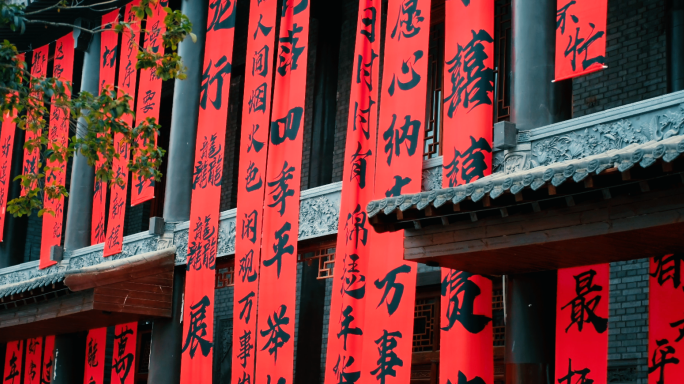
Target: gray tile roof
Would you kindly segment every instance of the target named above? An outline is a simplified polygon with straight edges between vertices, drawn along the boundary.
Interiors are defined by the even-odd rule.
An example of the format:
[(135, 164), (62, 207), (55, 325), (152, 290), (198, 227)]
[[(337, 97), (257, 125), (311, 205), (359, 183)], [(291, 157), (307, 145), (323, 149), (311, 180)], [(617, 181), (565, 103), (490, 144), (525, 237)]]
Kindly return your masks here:
[(9, 296), (18, 294), (64, 281), (65, 272), (59, 272), (37, 277), (24, 281), (6, 285), (0, 286), (0, 298), (4, 298)]

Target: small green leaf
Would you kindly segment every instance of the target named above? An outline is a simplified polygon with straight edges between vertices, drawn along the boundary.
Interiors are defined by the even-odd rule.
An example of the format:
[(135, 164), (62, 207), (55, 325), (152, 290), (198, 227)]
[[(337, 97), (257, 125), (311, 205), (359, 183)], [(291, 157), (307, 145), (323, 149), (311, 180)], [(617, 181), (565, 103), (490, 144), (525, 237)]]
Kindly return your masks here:
[(197, 42), (197, 37), (194, 33), (190, 32), (189, 34), (194, 44), (195, 43)]

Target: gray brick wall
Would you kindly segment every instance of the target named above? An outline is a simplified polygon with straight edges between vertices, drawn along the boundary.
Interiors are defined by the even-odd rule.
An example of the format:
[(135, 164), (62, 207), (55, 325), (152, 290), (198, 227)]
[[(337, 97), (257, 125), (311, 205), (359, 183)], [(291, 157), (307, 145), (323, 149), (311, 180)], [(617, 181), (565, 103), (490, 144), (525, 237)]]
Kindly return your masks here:
[(231, 345), (232, 347), (233, 313), (233, 300), (234, 288), (232, 286), (215, 290), (214, 305), (214, 339), (215, 343), (214, 360), (214, 383), (227, 383), (232, 362)]
[(322, 337), (321, 364), (321, 384), (324, 383), (327, 349), (328, 329), (330, 310), (331, 298), (333, 282), (333, 278), (326, 279), (324, 306), (323, 328)]
[(24, 262), (26, 262), (40, 259), (40, 254), (42, 231), (42, 226), (43, 218), (37, 216), (37, 212), (33, 212), (28, 218), (28, 222), (25, 246), (24, 258)]

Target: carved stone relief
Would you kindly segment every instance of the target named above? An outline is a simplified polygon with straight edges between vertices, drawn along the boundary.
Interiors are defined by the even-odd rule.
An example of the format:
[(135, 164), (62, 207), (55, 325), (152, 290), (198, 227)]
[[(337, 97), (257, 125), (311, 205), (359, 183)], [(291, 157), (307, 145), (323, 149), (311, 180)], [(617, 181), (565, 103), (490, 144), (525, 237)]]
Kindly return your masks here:
[(339, 202), (330, 198), (330, 196), (323, 196), (301, 201), (300, 205), (299, 222), (299, 240), (303, 239), (321, 236), (336, 233), (339, 219)]
[(438, 165), (435, 167), (423, 169), (422, 174), (422, 191), (428, 191), (437, 190), (442, 188), (442, 165)]

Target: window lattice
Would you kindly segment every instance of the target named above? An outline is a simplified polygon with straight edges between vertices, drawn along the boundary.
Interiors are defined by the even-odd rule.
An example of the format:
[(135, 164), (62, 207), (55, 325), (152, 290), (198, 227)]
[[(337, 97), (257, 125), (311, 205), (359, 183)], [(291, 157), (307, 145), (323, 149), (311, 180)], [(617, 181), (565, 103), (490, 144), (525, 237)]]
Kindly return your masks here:
[(225, 262), (217, 262), (216, 267), (217, 272), (216, 277), (215, 289), (225, 288), (234, 285), (234, 258)]
[(315, 261), (318, 263), (318, 274), (317, 279), (325, 279), (332, 278), (334, 268), (336, 247), (328, 245), (306, 252), (299, 254), (299, 261), (305, 261), (310, 264)]
[(440, 315), (436, 312), (438, 307), (437, 304), (438, 297), (434, 298), (418, 299), (417, 298), (415, 307), (414, 316), (413, 353), (414, 352), (433, 351), (435, 344), (435, 333), (439, 331), (437, 324)]

